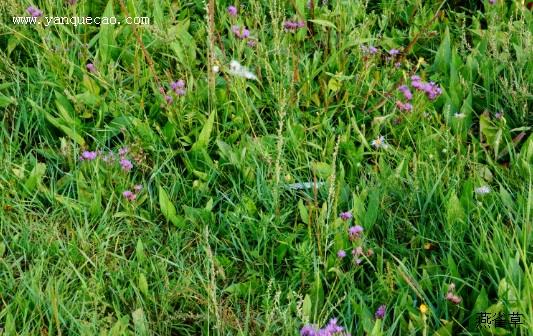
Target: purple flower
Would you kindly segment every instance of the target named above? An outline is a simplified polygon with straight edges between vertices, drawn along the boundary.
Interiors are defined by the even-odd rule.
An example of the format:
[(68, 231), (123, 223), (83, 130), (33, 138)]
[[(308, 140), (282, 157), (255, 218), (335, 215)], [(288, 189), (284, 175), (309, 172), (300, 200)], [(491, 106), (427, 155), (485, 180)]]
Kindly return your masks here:
[(404, 97), (408, 100), (411, 100), (413, 97), (411, 92), (407, 86), (405, 85), (403, 85), (399, 87), (398, 90), (403, 93)]
[(171, 83), (170, 85), (172, 89), (177, 94), (175, 95), (181, 96), (185, 95), (186, 91), (184, 88), (185, 88), (185, 84), (184, 80), (180, 79), (180, 80)]
[(231, 5), (227, 8), (227, 11), (230, 16), (231, 16), (235, 17), (237, 14), (237, 8), (235, 6)]
[(159, 87), (159, 91), (161, 94), (165, 94), (166, 91), (165, 90), (163, 87)]
[(364, 230), (362, 226), (358, 225), (357, 225), (349, 228), (348, 232), (351, 239), (358, 238), (363, 231)]
[(108, 154), (103, 156), (102, 159), (103, 161), (107, 163), (111, 163), (114, 162), (115, 158), (115, 157), (113, 153), (114, 152), (109, 152)]
[(456, 305), (459, 304), (462, 300), (459, 296), (455, 295), (452, 292), (448, 292), (446, 296), (446, 300), (447, 300), (452, 303)]
[(394, 64), (395, 68), (400, 68), (401, 66), (401, 62), (397, 62)]
[(164, 97), (166, 102), (168, 103), (166, 104), (172, 104), (173, 100), (174, 99), (170, 96), (168, 95), (164, 95), (166, 96)]
[(96, 71), (96, 69), (93, 63), (88, 63), (86, 66), (87, 70), (92, 73), (95, 73)]
[(97, 152), (95, 151), (83, 151), (81, 155), (80, 160), (84, 160), (91, 161), (97, 158)]
[(386, 307), (386, 305), (382, 305), (376, 310), (375, 314), (375, 318), (378, 319), (383, 319), (385, 315)]
[(249, 37), (250, 33), (250, 31), (244, 27), (241, 28), (241, 27), (237, 25), (233, 25), (232, 27), (232, 31), (236, 36), (237, 37), (241, 39), (245, 39)]
[(129, 148), (127, 147), (123, 147), (118, 150), (119, 157), (124, 158), (125, 155), (129, 152)]
[(185, 83), (184, 80), (180, 79), (180, 80), (171, 83), (171, 87), (175, 92), (178, 89), (183, 89), (185, 87)]
[(362, 255), (363, 253), (363, 248), (361, 246), (357, 247), (358, 248), (352, 250), (352, 255), (357, 256)]
[(379, 50), (375, 47), (373, 46), (369, 46), (363, 45), (362, 44), (361, 49), (364, 52), (362, 53), (373, 55), (377, 53), (378, 51)]
[(413, 107), (412, 104), (408, 103), (404, 103), (400, 101), (398, 101), (397, 100), (396, 105), (400, 110), (405, 111), (411, 111)]
[(412, 75), (414, 76), (411, 76), (411, 81), (413, 82), (417, 82), (421, 81), (421, 80), (420, 76), (416, 75)]
[(393, 49), (395, 48), (392, 49), (387, 52), (392, 56), (398, 55), (401, 52), (397, 49)]
[(426, 90), (425, 90), (427, 94), (429, 99), (432, 100), (436, 99), (442, 92), (441, 88), (435, 83), (433, 82), (431, 82), (426, 86)]
[(297, 29), (304, 28), (305, 26), (305, 22), (303, 21), (285, 21), (283, 25), (284, 29), (289, 32), (293, 32), (297, 30)]
[(131, 190), (127, 190), (123, 192), (123, 196), (129, 201), (132, 201), (136, 199), (136, 194), (130, 191)]
[(338, 325), (337, 323), (337, 319), (335, 318), (332, 319), (331, 318), (328, 324), (323, 330), (323, 332), (324, 330), (326, 335), (333, 335), (344, 331), (344, 329), (343, 327)]
[(127, 172), (128, 172), (133, 168), (133, 164), (127, 159), (121, 159), (120, 162), (120, 164), (123, 170)]
[(77, 2), (77, 0), (68, 0), (68, 3), (71, 5), (75, 5)]
[(496, 3), (496, 0), (489, 0), (489, 2), (492, 6), (493, 5)]
[(311, 325), (308, 324), (303, 327), (302, 328), (300, 331), (300, 336), (317, 336), (317, 332), (316, 328)]
[(33, 6), (29, 6), (27, 9), (27, 12), (33, 17), (38, 17), (42, 16), (42, 12), (37, 8)]
[(247, 43), (248, 46), (251, 47), (255, 47), (257, 42), (256, 40), (250, 39), (249, 39)]
[(138, 193), (139, 192), (142, 190), (143, 186), (140, 184), (138, 184), (134, 186), (134, 191)]
[(352, 218), (353, 216), (351, 212), (347, 211), (346, 212), (342, 212), (340, 215), (340, 218), (345, 221), (346, 221)]
[(344, 259), (342, 258), (346, 257), (346, 253), (345, 251), (341, 249), (341, 250), (338, 251), (337, 255), (340, 259)]

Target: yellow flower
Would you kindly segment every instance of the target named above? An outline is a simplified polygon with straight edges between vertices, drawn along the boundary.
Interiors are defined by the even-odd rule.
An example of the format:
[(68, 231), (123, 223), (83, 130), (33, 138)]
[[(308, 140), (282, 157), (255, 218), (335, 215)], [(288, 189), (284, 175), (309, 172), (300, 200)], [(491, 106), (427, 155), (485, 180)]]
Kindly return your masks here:
[(427, 313), (429, 309), (427, 305), (423, 304), (421, 304), (419, 308), (422, 314), (426, 314)]

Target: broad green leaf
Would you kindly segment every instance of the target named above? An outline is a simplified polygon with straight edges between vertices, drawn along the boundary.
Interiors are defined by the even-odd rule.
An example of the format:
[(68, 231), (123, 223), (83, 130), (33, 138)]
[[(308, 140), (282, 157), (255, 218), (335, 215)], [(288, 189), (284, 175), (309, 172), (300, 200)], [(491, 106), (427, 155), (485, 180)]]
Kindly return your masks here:
[(453, 225), (457, 221), (464, 222), (465, 218), (465, 214), (462, 206), (457, 196), (453, 190), (451, 194), (448, 199), (447, 204), (447, 222), (449, 226)]
[(197, 140), (193, 145), (192, 149), (193, 151), (199, 149), (207, 149), (207, 147), (209, 143), (211, 133), (213, 128), (215, 117), (216, 112), (212, 111), (210, 115), (201, 132)]
[(436, 331), (433, 335), (436, 336), (452, 336), (453, 325), (454, 323), (450, 321), (451, 322), (446, 321), (444, 325)]
[(300, 215), (301, 218), (303, 223), (308, 224), (309, 224), (309, 218), (308, 211), (304, 204), (302, 199), (300, 199), (298, 203), (298, 207)]
[(374, 326), (371, 332), (370, 331), (370, 336), (381, 336), (383, 335), (382, 328), (382, 319), (376, 319)]
[(4, 108), (11, 104), (15, 103), (15, 99), (12, 97), (8, 97), (0, 93), (0, 108)]
[(42, 179), (43, 176), (46, 170), (46, 165), (43, 163), (37, 163), (34, 167), (25, 183), (25, 187), (30, 193), (34, 191), (37, 186), (41, 183)]
[(304, 300), (302, 308), (303, 315), (308, 319), (310, 319), (312, 312), (312, 302), (311, 298), (309, 294), (306, 294), (304, 298)]
[(379, 204), (380, 194), (379, 189), (374, 188), (370, 191), (368, 204), (365, 215), (364, 220), (364, 227), (368, 230), (372, 228), (375, 223), (377, 219), (379, 208)]
[(323, 19), (315, 19), (313, 20), (309, 20), (309, 21), (322, 26), (331, 28), (336, 29), (337, 29), (335, 25), (331, 22), (327, 20)]
[(298, 14), (304, 17), (305, 17), (306, 13), (306, 6), (308, 2), (308, 0), (296, 0), (295, 5), (296, 9)]
[(138, 285), (140, 290), (144, 295), (148, 297), (149, 295), (148, 285), (147, 280), (144, 274), (142, 273), (139, 274)]
[(53, 117), (48, 113), (44, 111), (46, 119), (53, 125), (57, 128), (61, 130), (69, 137), (74, 141), (80, 145), (83, 146), (85, 145), (85, 141), (81, 135), (79, 135), (75, 128), (72, 128), (63, 124), (60, 120)]
[(445, 74), (449, 74), (449, 66), (451, 58), (451, 42), (449, 28), (447, 25), (446, 27), (443, 38), (435, 56), (435, 60), (433, 65), (434, 69), (441, 73)]
[[(101, 24), (99, 30), (98, 36), (99, 40), (99, 45), (100, 67), (105, 68), (111, 59), (111, 51), (115, 44), (113, 35), (114, 33), (114, 24)], [(109, 18), (114, 17), (113, 8), (114, 0), (109, 0), (102, 16)]]
[(318, 177), (322, 179), (325, 179), (329, 177), (333, 172), (332, 166), (328, 164), (323, 162), (314, 162), (312, 165), (313, 170)]
[(136, 247), (136, 257), (138, 261), (142, 263), (145, 259), (146, 256), (144, 250), (144, 246), (141, 239), (138, 239)]
[(161, 211), (166, 219), (172, 223), (177, 226), (181, 226), (183, 224), (179, 217), (177, 215), (176, 210), (167, 193), (160, 185), (159, 188), (159, 203)]
[(483, 312), (489, 305), (489, 301), (487, 293), (484, 286), (482, 288), (476, 299), (472, 313), (475, 314), (479, 312)]

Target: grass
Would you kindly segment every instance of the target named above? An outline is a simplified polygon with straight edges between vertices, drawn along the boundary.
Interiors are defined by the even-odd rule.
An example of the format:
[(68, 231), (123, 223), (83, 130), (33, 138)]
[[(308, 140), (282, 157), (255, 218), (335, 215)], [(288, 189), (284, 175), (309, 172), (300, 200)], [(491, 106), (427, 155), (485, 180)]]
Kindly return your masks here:
[[(0, 335), (296, 335), (307, 324), (322, 328), (333, 317), (352, 335), (527, 335), (533, 329), (532, 190), (533, 145), (531, 103), (533, 60), (531, 52), (532, 14), (522, 2), (352, 1), (281, 1), (239, 1), (237, 16), (228, 15), (226, 1), (79, 0), (73, 6), (58, 0), (0, 2), (0, 212)], [(42, 10), (44, 16), (149, 17), (150, 25), (15, 25), (11, 17), (24, 15), (31, 4)], [(522, 324), (483, 328), (477, 319), (484, 313), (507, 318), (518, 312)], [(433, 100), (412, 86), (413, 74), (440, 86), (442, 93)], [(411, 111), (402, 111), (397, 102), (407, 102), (397, 87), (407, 84), (413, 94)], [(243, 78), (229, 64), (234, 59), (258, 79)], [(305, 21), (305, 27), (288, 32), (282, 27), (286, 20)], [(239, 40), (232, 31), (234, 24), (249, 29), (251, 37)], [(119, 164), (121, 147), (129, 150), (121, 156), (134, 165), (128, 172)], [(183, 79), (185, 93), (172, 93), (171, 82)], [(95, 160), (79, 160), (84, 151), (100, 151)], [(348, 228), (359, 224), (364, 231), (350, 240)], [(380, 305), (387, 305), (383, 318), (374, 317)], [(130, 201), (122, 194), (128, 189), (136, 195)], [(337, 257), (339, 249), (347, 252), (344, 259)], [(363, 49), (377, 46), (376, 55)], [(351, 256), (358, 246), (364, 255)], [(448, 292), (461, 300), (446, 299)], [(340, 218), (347, 211), (353, 218)]]

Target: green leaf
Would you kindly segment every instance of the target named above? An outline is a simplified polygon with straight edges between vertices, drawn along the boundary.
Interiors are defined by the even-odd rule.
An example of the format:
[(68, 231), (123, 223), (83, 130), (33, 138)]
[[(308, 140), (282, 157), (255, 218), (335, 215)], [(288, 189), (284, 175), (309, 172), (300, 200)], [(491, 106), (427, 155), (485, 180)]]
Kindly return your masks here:
[(212, 111), (210, 115), (201, 132), (198, 138), (194, 144), (193, 145), (192, 150), (194, 151), (200, 149), (207, 149), (207, 147), (209, 143), (211, 133), (213, 128), (215, 117), (216, 112)]
[(309, 295), (311, 299), (313, 304), (313, 308), (312, 310), (314, 314), (319, 314), (321, 309), (322, 309), (324, 301), (324, 292), (319, 274), (315, 274), (315, 280), (311, 286), (311, 287)]
[(336, 29), (337, 29), (335, 25), (331, 22), (327, 20), (321, 19), (315, 19), (313, 20), (308, 20), (311, 22), (322, 26), (331, 28)]
[(0, 108), (4, 108), (13, 103), (15, 103), (15, 99), (12, 97), (8, 97), (0, 93)]
[(312, 166), (313, 170), (318, 177), (322, 179), (325, 179), (329, 177), (333, 172), (332, 166), (328, 164), (323, 162), (313, 162)]
[(309, 294), (306, 294), (304, 300), (302, 308), (303, 315), (309, 320), (311, 316), (312, 312), (312, 302), (311, 298)]
[(43, 176), (46, 170), (46, 165), (43, 163), (37, 163), (34, 167), (24, 185), (25, 185), (26, 188), (30, 193), (34, 191), (37, 186), (41, 183), (42, 179)]
[(82, 136), (78, 134), (75, 128), (70, 128), (70, 127), (63, 124), (62, 124), (60, 120), (56, 118), (53, 118), (49, 113), (45, 112), (44, 111), (46, 119), (53, 125), (57, 128), (63, 131), (67, 136), (80, 145), (83, 146), (85, 145), (85, 141)]
[(300, 199), (298, 203), (298, 207), (301, 219), (302, 219), (303, 223), (308, 224), (309, 224), (309, 218), (308, 211), (304, 204), (302, 199)]
[(451, 58), (451, 42), (449, 30), (448, 26), (446, 26), (445, 33), (435, 57), (435, 62), (434, 60), (433, 68), (439, 72), (445, 74), (449, 74), (449, 65)]
[(484, 286), (482, 288), (476, 299), (473, 310), (472, 309), (472, 314), (477, 314), (475, 313), (483, 312), (489, 305), (489, 301), (487, 293)]
[(452, 191), (450, 197), (448, 198), (447, 205), (447, 222), (449, 226), (453, 225), (457, 221), (464, 222), (465, 218), (465, 214), (462, 205), (454, 191)]
[(328, 83), (328, 89), (333, 92), (336, 92), (340, 90), (341, 86), (340, 82), (335, 78), (330, 78), (329, 82)]
[(379, 189), (374, 188), (370, 191), (369, 196), (369, 200), (364, 219), (364, 226), (366, 230), (371, 229), (375, 223), (377, 219), (379, 208), (379, 204), (380, 194)]
[[(115, 44), (113, 35), (114, 33), (114, 24), (101, 24), (99, 30), (98, 36), (99, 42), (99, 48), (100, 64), (101, 68), (105, 68), (111, 59), (111, 51)], [(109, 0), (102, 16), (109, 18), (114, 17), (113, 6), (114, 0)]]
[(138, 285), (140, 290), (144, 295), (148, 297), (149, 295), (148, 284), (145, 275), (142, 273), (139, 274)]
[(179, 227), (183, 226), (183, 220), (177, 216), (176, 209), (170, 199), (166, 191), (159, 185), (159, 202), (161, 211), (166, 219), (175, 225)]
[(136, 247), (136, 257), (138, 261), (142, 263), (145, 259), (145, 256), (144, 247), (141, 239), (138, 239)]
[(434, 334), (434, 336), (452, 336), (453, 322), (450, 322), (446, 321), (444, 326), (443, 326), (437, 330)]
[(381, 336), (383, 335), (382, 328), (382, 319), (377, 319), (371, 332), (370, 331), (370, 336)]

